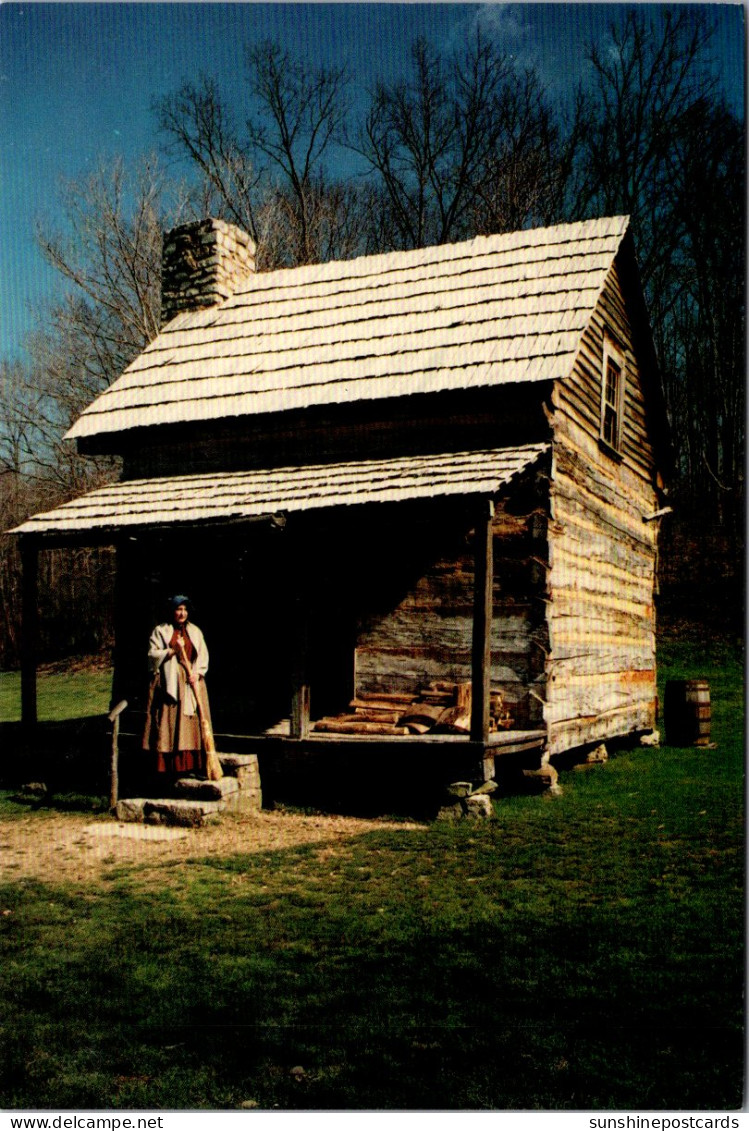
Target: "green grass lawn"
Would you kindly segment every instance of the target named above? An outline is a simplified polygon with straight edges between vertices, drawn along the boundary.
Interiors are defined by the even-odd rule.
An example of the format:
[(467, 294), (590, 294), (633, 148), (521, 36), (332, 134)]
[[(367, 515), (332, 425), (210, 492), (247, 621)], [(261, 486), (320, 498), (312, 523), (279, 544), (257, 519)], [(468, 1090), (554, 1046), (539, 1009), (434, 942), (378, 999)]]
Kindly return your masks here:
[(562, 797), (508, 798), (497, 804), (495, 822), (384, 830), (339, 844), (180, 863), (160, 872), (120, 868), (106, 885), (51, 886), (29, 881), (0, 889), (0, 999), (2, 1007), (0, 1106), (61, 1108), (500, 1109), (734, 1109), (741, 1105), (743, 1084), (743, 770), (741, 669), (739, 655), (669, 646), (662, 654), (663, 677), (692, 675), (710, 678), (717, 750), (637, 749), (617, 755), (603, 768), (561, 774)]
[[(90, 671), (57, 672), (48, 674), (41, 673), (38, 680), (38, 721), (59, 721), (67, 719), (107, 714), (110, 702), (112, 674), (110, 668)], [(21, 681), (20, 672), (0, 672), (0, 722), (18, 722), (21, 717)]]

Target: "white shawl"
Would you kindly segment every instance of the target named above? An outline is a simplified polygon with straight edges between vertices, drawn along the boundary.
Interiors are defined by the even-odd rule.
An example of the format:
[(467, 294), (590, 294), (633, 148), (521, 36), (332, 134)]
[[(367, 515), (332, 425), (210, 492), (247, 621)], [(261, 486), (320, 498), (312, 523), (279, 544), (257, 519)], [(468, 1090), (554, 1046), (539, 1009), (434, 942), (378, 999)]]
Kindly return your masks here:
[[(179, 662), (176, 655), (168, 656), (170, 642), (175, 626), (169, 623), (162, 623), (155, 627), (150, 637), (148, 656), (150, 674), (160, 676), (164, 692), (175, 701), (179, 699)], [(205, 676), (208, 669), (208, 652), (202, 632), (195, 624), (187, 623), (183, 628), (196, 650), (196, 655), (192, 664), (194, 675)], [(193, 717), (196, 713), (196, 700), (192, 688), (187, 683), (183, 707), (185, 715)]]

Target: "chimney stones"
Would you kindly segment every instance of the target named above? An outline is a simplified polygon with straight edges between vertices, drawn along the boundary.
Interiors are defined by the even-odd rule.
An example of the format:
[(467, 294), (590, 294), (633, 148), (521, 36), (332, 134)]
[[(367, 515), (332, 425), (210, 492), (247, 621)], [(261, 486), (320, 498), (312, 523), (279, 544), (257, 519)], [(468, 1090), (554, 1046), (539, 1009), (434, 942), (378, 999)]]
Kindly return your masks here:
[(162, 257), (162, 289), (161, 328), (179, 313), (207, 308), (217, 305), (232, 295), (255, 270), (255, 245), (252, 239), (238, 227), (218, 219), (206, 219), (177, 227), (164, 234)]

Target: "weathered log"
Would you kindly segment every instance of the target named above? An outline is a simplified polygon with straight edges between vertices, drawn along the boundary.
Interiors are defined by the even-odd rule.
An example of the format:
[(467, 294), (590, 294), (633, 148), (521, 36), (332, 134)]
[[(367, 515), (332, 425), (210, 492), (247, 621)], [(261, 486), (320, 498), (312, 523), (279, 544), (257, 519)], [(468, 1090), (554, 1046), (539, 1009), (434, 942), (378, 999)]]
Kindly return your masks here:
[(350, 734), (365, 734), (395, 736), (409, 735), (408, 727), (382, 723), (368, 722), (340, 722), (334, 719), (326, 721), (322, 720), (315, 723), (313, 728), (315, 732)]
[(400, 702), (392, 700), (379, 699), (365, 700), (358, 697), (351, 700), (349, 704), (349, 710), (358, 712), (360, 710), (379, 715), (397, 713), (401, 710), (407, 708), (413, 701), (413, 696), (409, 696)]
[(379, 703), (393, 704), (402, 703), (408, 704), (413, 700), (414, 696), (408, 693), (394, 692), (381, 692), (371, 693), (359, 692), (353, 702), (362, 701), (361, 705)]
[(390, 723), (398, 723), (400, 718), (400, 712), (392, 710), (372, 710), (361, 708), (357, 708), (354, 714), (344, 714), (336, 717), (343, 721), (356, 721)]
[(464, 707), (455, 706), (444, 710), (435, 724), (434, 728), (434, 732), (447, 734), (454, 733), (470, 733), (470, 707), (467, 711)]
[(444, 712), (445, 708), (442, 704), (435, 704), (416, 702), (407, 708), (401, 715), (398, 721), (401, 725), (413, 723), (423, 724), (429, 727), (434, 725)]
[(460, 708), (470, 715), (472, 698), (472, 686), (470, 680), (456, 684), (456, 706)]

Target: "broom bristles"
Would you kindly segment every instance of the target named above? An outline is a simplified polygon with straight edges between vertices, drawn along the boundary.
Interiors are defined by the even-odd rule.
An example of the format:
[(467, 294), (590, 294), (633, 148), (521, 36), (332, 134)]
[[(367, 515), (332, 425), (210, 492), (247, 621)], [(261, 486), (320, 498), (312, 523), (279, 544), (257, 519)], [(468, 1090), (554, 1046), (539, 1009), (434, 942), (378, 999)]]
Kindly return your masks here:
[[(204, 748), (206, 756), (206, 775), (208, 780), (215, 781), (221, 780), (223, 776), (222, 768), (217, 754), (213, 735), (210, 724), (203, 711), (196, 688), (194, 695)], [(184, 653), (181, 659), (188, 676), (192, 676), (192, 668)]]
[(216, 750), (213, 735), (208, 721), (203, 715), (202, 710), (199, 709), (203, 742), (206, 758), (206, 773), (209, 780), (215, 781), (220, 780), (223, 776), (223, 771)]

